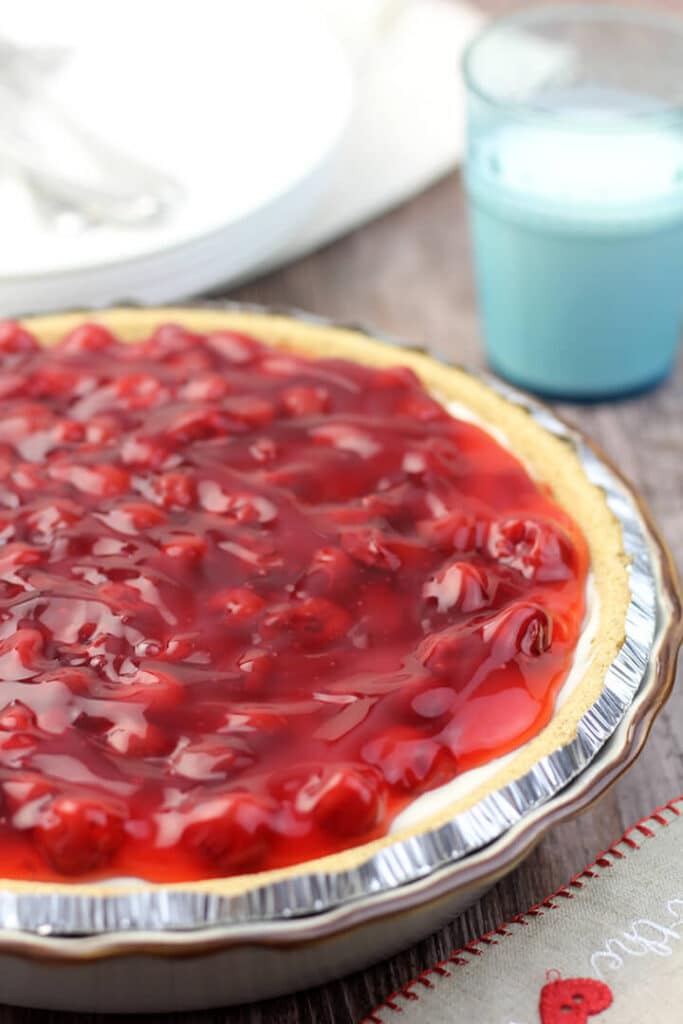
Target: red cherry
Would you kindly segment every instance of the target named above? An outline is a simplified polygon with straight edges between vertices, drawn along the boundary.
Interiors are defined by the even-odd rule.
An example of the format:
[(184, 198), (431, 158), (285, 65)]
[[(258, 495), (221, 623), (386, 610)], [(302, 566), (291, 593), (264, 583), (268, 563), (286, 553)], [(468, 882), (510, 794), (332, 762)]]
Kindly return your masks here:
[(254, 621), (265, 606), (265, 601), (253, 591), (246, 588), (231, 588), (231, 589), (219, 591), (210, 598), (207, 606), (212, 610), (219, 610), (224, 612), (227, 621), (231, 624), (241, 625)]
[(98, 445), (104, 444), (117, 438), (120, 432), (119, 424), (113, 416), (100, 415), (91, 417), (85, 426), (86, 430), (86, 440), (89, 444)]
[(281, 352), (273, 354), (272, 350), (265, 349), (259, 370), (266, 376), (279, 377), (286, 377), (291, 376), (300, 371), (300, 365), (294, 357)]
[(244, 524), (271, 524), (277, 517), (278, 511), (276, 505), (263, 495), (244, 493), (225, 493), (217, 482), (210, 480), (202, 480), (198, 486), (199, 502), (203, 508), (210, 512), (218, 513), (237, 523)]
[(46, 397), (54, 400), (55, 397), (66, 398), (75, 398), (81, 377), (76, 368), (55, 364), (38, 366), (32, 374), (28, 383), (31, 395), (38, 398)]
[(410, 482), (405, 482), (392, 487), (364, 496), (361, 502), (362, 507), (372, 514), (373, 519), (385, 518), (391, 525), (413, 534), (415, 521), (424, 514), (426, 502), (425, 494), (422, 488)]
[(274, 664), (273, 654), (259, 648), (250, 648), (238, 660), (238, 667), (243, 676), (246, 693), (259, 695), (262, 691), (273, 670)]
[(168, 464), (170, 456), (168, 439), (158, 438), (146, 438), (142, 436), (129, 435), (120, 446), (119, 452), (121, 460), (124, 465), (149, 470), (159, 470)]
[(423, 587), (423, 595), (427, 602), (435, 604), (438, 612), (444, 614), (456, 609), (465, 613), (478, 611), (490, 605), (495, 594), (496, 584), (483, 569), (469, 562), (453, 561), (442, 567)]
[(173, 534), (170, 540), (162, 545), (161, 550), (168, 557), (176, 559), (182, 559), (189, 562), (199, 562), (206, 554), (208, 550), (208, 545), (204, 538), (194, 534), (181, 534)]
[(378, 456), (382, 451), (381, 439), (370, 430), (351, 423), (337, 421), (333, 421), (317, 426), (311, 426), (308, 431), (308, 437), (321, 446), (327, 446), (340, 452), (351, 453), (364, 462)]
[(312, 596), (325, 595), (339, 595), (345, 593), (353, 582), (357, 575), (357, 571), (348, 555), (338, 547), (325, 547), (315, 551), (307, 570), (296, 586), (297, 593), (305, 593)]
[(34, 754), (38, 744), (37, 738), (29, 734), (21, 732), (8, 732), (0, 731), (0, 765), (13, 771), (22, 768), (28, 763), (30, 756)]
[(79, 444), (84, 440), (86, 432), (86, 428), (84, 424), (74, 420), (64, 419), (57, 422), (53, 428), (53, 435), (57, 444)]
[(420, 569), (433, 565), (433, 553), (428, 546), (419, 540), (398, 535), (387, 538), (385, 543), (388, 550), (399, 560), (400, 566), (403, 570)]
[(252, 428), (264, 427), (273, 420), (275, 413), (274, 405), (266, 399), (255, 395), (234, 395), (226, 398), (221, 405), (221, 409), (232, 418)]
[(106, 805), (90, 799), (80, 797), (62, 796), (54, 800), (43, 809), (34, 831), (36, 842), (55, 870), (64, 875), (82, 874), (105, 866), (112, 858), (123, 841), (123, 820), (121, 815)]
[(104, 737), (108, 746), (117, 753), (133, 758), (159, 757), (167, 754), (173, 746), (173, 739), (154, 724), (147, 722), (128, 725), (121, 723), (114, 725), (106, 732)]
[(48, 409), (37, 403), (25, 403), (5, 413), (0, 421), (0, 440), (13, 445), (18, 445), (23, 441), (29, 440), (32, 436), (49, 429), (53, 425), (54, 417)]
[(171, 323), (165, 323), (156, 328), (144, 346), (149, 356), (163, 361), (171, 357), (184, 355), (188, 350), (192, 348), (198, 339), (198, 335), (194, 334), (177, 324)]
[(211, 407), (203, 408), (199, 407), (186, 410), (174, 419), (167, 430), (167, 438), (175, 444), (180, 446), (207, 439), (225, 436), (228, 431), (226, 418), (221, 411)]
[(34, 491), (38, 491), (43, 492), (47, 485), (45, 476), (41, 468), (34, 464), (30, 463), (19, 463), (16, 468), (12, 473), (12, 481), (19, 490)]
[(26, 517), (26, 524), (30, 538), (38, 542), (48, 544), (53, 542), (57, 534), (80, 521), (83, 514), (82, 508), (76, 503), (68, 499), (58, 498), (45, 500), (29, 511)]
[(341, 535), (341, 544), (345, 551), (356, 561), (373, 568), (394, 572), (400, 568), (401, 560), (387, 543), (386, 538), (379, 529), (372, 527), (349, 529), (343, 531)]
[(117, 687), (116, 698), (140, 704), (151, 709), (162, 710), (176, 708), (186, 697), (185, 687), (177, 678), (169, 673), (148, 669), (139, 669)]
[(491, 558), (518, 571), (526, 578), (542, 582), (568, 579), (572, 576), (573, 555), (571, 543), (559, 526), (533, 520), (512, 518), (491, 524), (486, 549)]
[(16, 321), (5, 320), (0, 322), (0, 353), (7, 354), (33, 353), (39, 350), (39, 345), (34, 336)]
[(229, 386), (224, 377), (216, 373), (204, 373), (181, 387), (179, 394), (181, 398), (187, 401), (216, 401), (229, 392)]
[(277, 507), (273, 502), (261, 495), (241, 494), (232, 494), (226, 500), (226, 505), (223, 511), (228, 517), (241, 524), (260, 524), (264, 525), (271, 524), (276, 520), (278, 513)]
[(249, 452), (254, 461), (260, 464), (269, 464), (275, 461), (278, 455), (278, 446), (271, 438), (264, 437), (255, 439), (249, 447)]
[(19, 579), (18, 570), (24, 567), (37, 565), (44, 561), (45, 555), (42, 550), (22, 542), (14, 542), (0, 547), (0, 580), (13, 582)]
[(307, 649), (318, 649), (335, 642), (345, 635), (351, 627), (352, 621), (348, 613), (338, 605), (324, 598), (318, 597), (310, 597), (275, 609), (265, 616), (261, 625), (261, 635), (275, 642), (284, 643), (290, 642)]
[(519, 602), (502, 611), (486, 623), (481, 629), (481, 635), (485, 642), (490, 645), (492, 655), (498, 663), (505, 663), (520, 654), (533, 658), (539, 657), (551, 647), (553, 632), (553, 623), (550, 614), (539, 606), (529, 603)]
[(329, 391), (322, 387), (295, 386), (285, 389), (280, 396), (280, 400), (286, 414), (291, 417), (296, 418), (318, 415), (328, 409), (330, 401)]
[(168, 394), (157, 378), (149, 374), (128, 374), (116, 379), (114, 383), (114, 393), (127, 409), (147, 409), (159, 405)]
[(127, 472), (114, 464), (86, 465), (77, 463), (61, 462), (51, 464), (48, 473), (52, 478), (69, 484), (83, 493), (96, 497), (112, 497), (128, 492), (130, 488), (130, 478)]
[(143, 533), (166, 522), (167, 518), (164, 512), (157, 507), (149, 503), (141, 501), (129, 501), (118, 505), (106, 513), (100, 514), (100, 518), (112, 529), (123, 534), (133, 536)]
[(239, 366), (245, 366), (253, 362), (258, 355), (263, 351), (263, 347), (251, 337), (235, 332), (220, 331), (209, 334), (207, 338), (207, 345), (226, 362)]
[(0, 710), (0, 730), (12, 732), (26, 732), (36, 727), (36, 718), (33, 710), (19, 700), (13, 700)]
[(179, 472), (169, 472), (159, 475), (154, 482), (153, 488), (161, 505), (166, 508), (190, 508), (196, 503), (196, 484), (187, 474)]
[(189, 821), (183, 835), (183, 843), (213, 870), (225, 873), (257, 869), (268, 853), (273, 834), (271, 823), (273, 808), (266, 801), (248, 793), (232, 793), (203, 802), (188, 815)]
[(43, 635), (39, 630), (31, 628), (19, 628), (12, 635), (0, 641), (0, 679), (13, 680), (21, 680), (28, 679), (37, 674), (44, 666), (45, 660), (44, 653), (45, 641)]
[(325, 830), (335, 835), (346, 837), (360, 835), (374, 829), (382, 818), (383, 808), (381, 779), (373, 770), (345, 767), (335, 770), (326, 778), (306, 787), (298, 796), (297, 805), (304, 811), (312, 814), (315, 821)]
[[(169, 638), (161, 652), (153, 649), (152, 656), (158, 657), (162, 660), (178, 663), (183, 661), (198, 650), (198, 634), (192, 634), (188, 636), (177, 635)], [(156, 648), (154, 641), (144, 641), (146, 646), (152, 643), (153, 647)]]
[(59, 346), (60, 350), (69, 355), (75, 355), (87, 353), (106, 352), (117, 345), (115, 338), (104, 326), (94, 323), (85, 323), (75, 328), (64, 336)]
[(98, 584), (96, 592), (98, 600), (102, 601), (114, 612), (120, 616), (139, 614), (145, 603), (139, 590), (126, 583), (110, 582)]

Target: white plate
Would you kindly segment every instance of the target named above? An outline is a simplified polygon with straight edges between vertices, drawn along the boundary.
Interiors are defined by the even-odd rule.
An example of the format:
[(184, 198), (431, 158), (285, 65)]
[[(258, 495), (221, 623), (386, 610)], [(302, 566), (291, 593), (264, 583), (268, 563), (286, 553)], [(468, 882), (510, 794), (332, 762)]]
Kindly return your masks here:
[(307, 4), (277, 0), (203, 0), (139, 3), (127, 0), (103, 7), (83, 0), (26, 0), (3, 12), (2, 35), (31, 46), (68, 47), (67, 55), (49, 80), (51, 95), (88, 127), (180, 180), (187, 197), (169, 223), (150, 229), (102, 227), (66, 237), (51, 230), (37, 212), (24, 186), (8, 176), (0, 177), (0, 214), (4, 243), (0, 252), (0, 310), (4, 315), (74, 306), (105, 304), (126, 298), (149, 302), (204, 289), (250, 269), (291, 232), (321, 194), (328, 162), (342, 135), (351, 105), (351, 75), (340, 46)]

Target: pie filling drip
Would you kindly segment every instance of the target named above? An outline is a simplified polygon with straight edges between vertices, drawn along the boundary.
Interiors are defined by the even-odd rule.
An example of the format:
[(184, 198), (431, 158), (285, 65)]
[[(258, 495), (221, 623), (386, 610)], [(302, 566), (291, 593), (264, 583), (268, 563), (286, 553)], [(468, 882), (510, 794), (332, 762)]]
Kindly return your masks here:
[(519, 746), (549, 722), (581, 630), (589, 555), (580, 530), (513, 456), (478, 426), (451, 417), (406, 368), (376, 369), (336, 359), (308, 360), (232, 332), (199, 336), (168, 324), (137, 344), (123, 344), (101, 326), (82, 325), (49, 350), (16, 324), (3, 324), (0, 335), (0, 877), (46, 880), (135, 876), (154, 881), (180, 881), (276, 868), (343, 850), (386, 834), (394, 817), (420, 794)]

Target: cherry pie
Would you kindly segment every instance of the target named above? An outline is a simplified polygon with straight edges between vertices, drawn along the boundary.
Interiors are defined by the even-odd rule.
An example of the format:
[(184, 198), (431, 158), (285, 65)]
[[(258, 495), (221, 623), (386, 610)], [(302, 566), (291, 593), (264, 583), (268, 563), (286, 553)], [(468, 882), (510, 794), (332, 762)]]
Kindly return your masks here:
[[(419, 797), (482, 765), (500, 766), (441, 812), (446, 818), (512, 778), (574, 734), (578, 719), (600, 692), (604, 672), (622, 639), (629, 592), (618, 526), (571, 450), (479, 380), (428, 358), (345, 331), (261, 314), (181, 311), (115, 311), (94, 321), (62, 316), (0, 326), (0, 875), (7, 879), (84, 881), (125, 876), (157, 882), (188, 881), (286, 869), (327, 856), (364, 857), (373, 843), (391, 841), (391, 822)], [(570, 670), (586, 617), (589, 592), (600, 622), (577, 684), (558, 710), (555, 700)]]

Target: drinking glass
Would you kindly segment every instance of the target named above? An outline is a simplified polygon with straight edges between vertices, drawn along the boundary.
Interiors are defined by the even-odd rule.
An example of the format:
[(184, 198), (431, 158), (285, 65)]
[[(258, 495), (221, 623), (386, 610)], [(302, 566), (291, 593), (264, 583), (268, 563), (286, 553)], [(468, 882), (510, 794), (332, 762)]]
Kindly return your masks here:
[(650, 388), (668, 376), (674, 361), (683, 315), (683, 19), (630, 8), (556, 4), (533, 8), (493, 22), (468, 46), (463, 65), (467, 94), (468, 136), (465, 175), (483, 331), (490, 366), (509, 380), (548, 396), (587, 400), (625, 395)]

